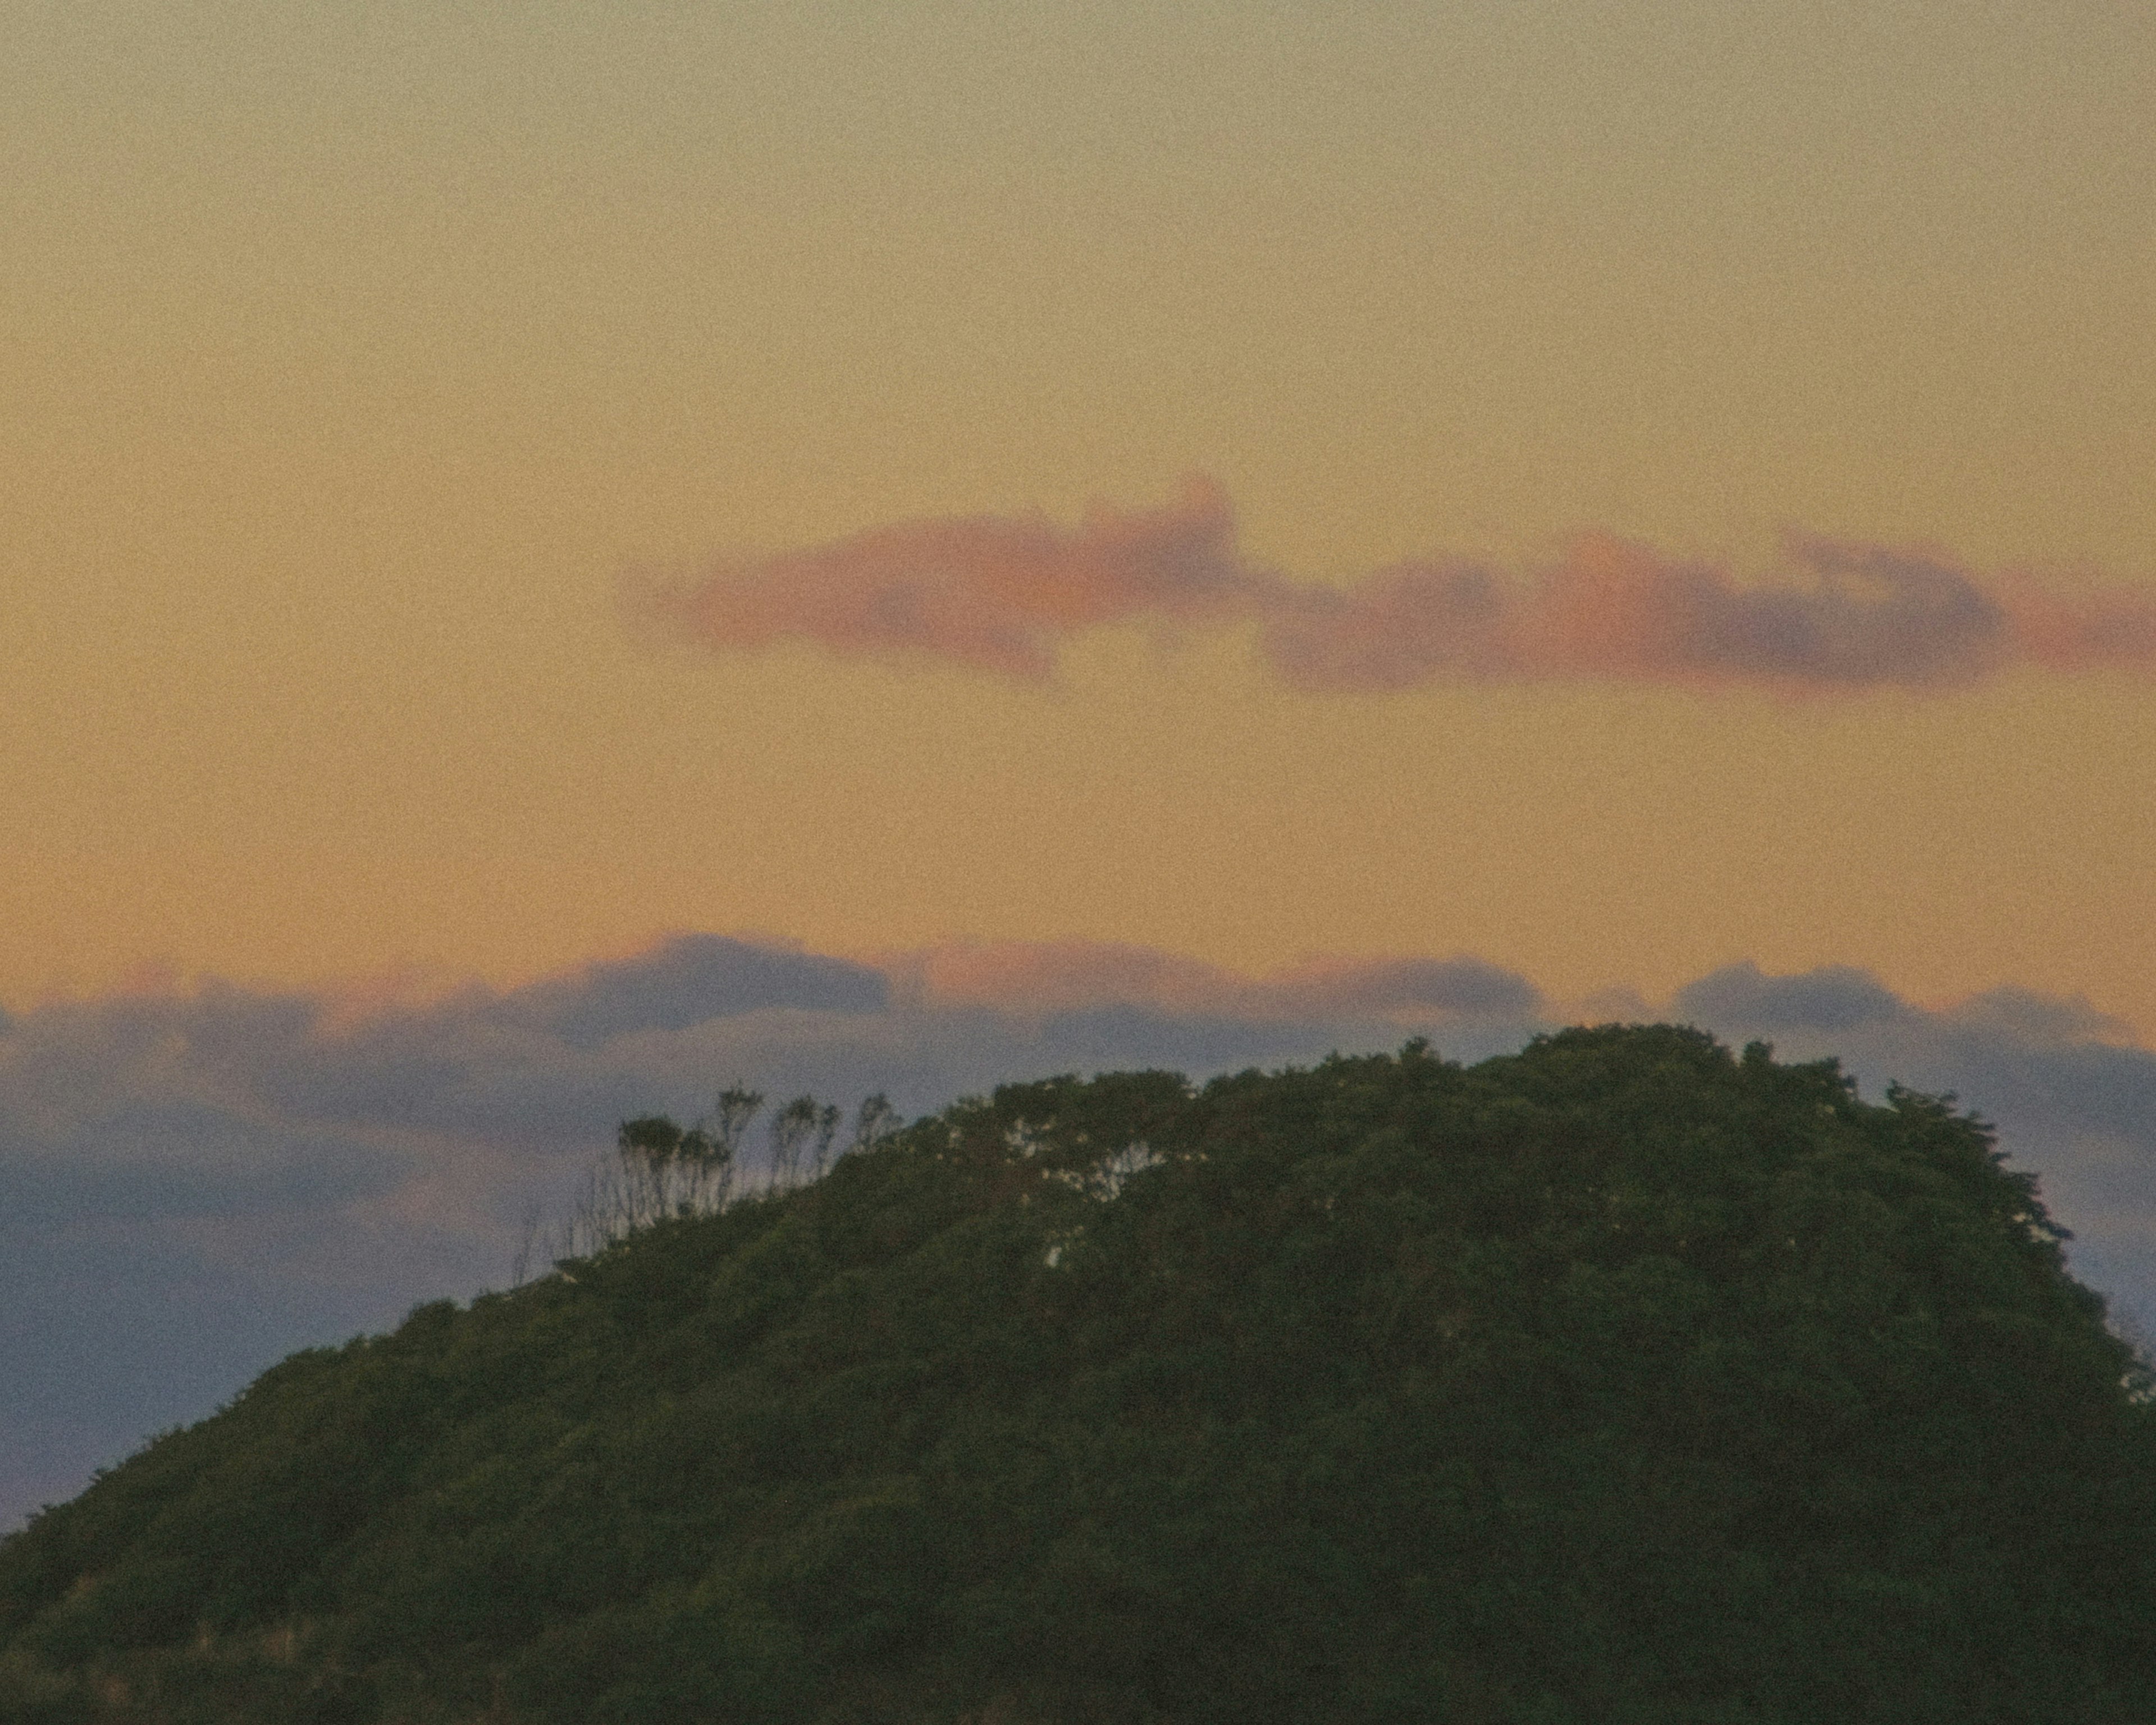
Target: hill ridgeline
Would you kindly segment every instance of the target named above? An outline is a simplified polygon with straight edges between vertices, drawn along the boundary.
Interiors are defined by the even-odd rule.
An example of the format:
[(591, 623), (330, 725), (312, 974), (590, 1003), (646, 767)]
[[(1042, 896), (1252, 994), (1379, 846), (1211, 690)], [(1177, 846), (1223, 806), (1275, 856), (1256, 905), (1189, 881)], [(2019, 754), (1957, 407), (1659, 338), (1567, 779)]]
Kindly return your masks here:
[[(1984, 1127), (1940, 1101), (1899, 1091), (1866, 1105), (1831, 1063), (1788, 1065), (1681, 1028), (1567, 1030), (1468, 1069), (1424, 1049), (1191, 1085), (1160, 1072), (1012, 1086), (873, 1141), (796, 1189), (680, 1204), (512, 1291), (418, 1308), (396, 1332), (287, 1358), (209, 1420), (164, 1436), (0, 1545), (0, 1718), (13, 1725), (181, 1725), (181, 1722), (1086, 1725), (1803, 1725), (2148, 1721), (2156, 1708), (2156, 1415), (2146, 1374), (2071, 1276), (2030, 1178), (2004, 1167)], [(623, 1135), (654, 1167), (726, 1147), (647, 1120)]]

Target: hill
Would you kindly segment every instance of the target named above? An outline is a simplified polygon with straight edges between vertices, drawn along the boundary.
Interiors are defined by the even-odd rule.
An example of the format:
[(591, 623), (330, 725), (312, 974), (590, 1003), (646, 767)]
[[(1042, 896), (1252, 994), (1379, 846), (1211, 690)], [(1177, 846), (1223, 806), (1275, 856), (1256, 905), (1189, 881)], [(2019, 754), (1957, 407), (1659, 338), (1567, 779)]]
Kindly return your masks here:
[(1866, 1105), (1832, 1063), (1793, 1065), (1665, 1025), (1566, 1031), (1467, 1070), (1424, 1050), (1190, 1085), (1161, 1072), (1013, 1086), (916, 1123), (798, 1189), (647, 1226), (512, 1292), (418, 1308), (397, 1332), (288, 1358), (208, 1421), (167, 1435), (0, 1546), (0, 1717), (11, 1721), (787, 1722), (1490, 1722), (1726, 1725), (2146, 1720), (2156, 1648), (2156, 1408), (2096, 1296), (2071, 1280), (2030, 1177), (2005, 1168), (1981, 1123), (1916, 1094)]

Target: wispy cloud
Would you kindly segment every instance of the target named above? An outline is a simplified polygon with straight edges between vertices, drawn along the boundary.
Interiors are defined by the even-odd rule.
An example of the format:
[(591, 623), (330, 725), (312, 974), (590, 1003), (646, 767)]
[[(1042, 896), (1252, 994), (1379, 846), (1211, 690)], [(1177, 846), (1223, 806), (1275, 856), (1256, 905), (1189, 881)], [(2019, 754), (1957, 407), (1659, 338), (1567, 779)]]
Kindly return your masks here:
[(1286, 685), (1314, 694), (1399, 690), (1438, 682), (1605, 680), (1713, 686), (1761, 685), (1794, 694), (1954, 689), (2020, 665), (2057, 671), (2156, 668), (2156, 589), (1983, 577), (1943, 553), (1790, 535), (1779, 566), (1761, 579), (1604, 534), (1582, 534), (1554, 561), (1516, 572), (1460, 557), (1403, 562), (1338, 588), (1291, 581), (1242, 552), (1227, 496), (1211, 481), (1194, 478), (1164, 506), (1126, 512), (1099, 506), (1067, 529), (1038, 514), (943, 518), (896, 523), (821, 546), (724, 564), (643, 591), (639, 603), (677, 635), (716, 651), (748, 650), (791, 639), (893, 664), (943, 662), (1033, 680), (1052, 675), (1061, 648), (1084, 632), (1122, 623), (1255, 627), (1262, 662)]

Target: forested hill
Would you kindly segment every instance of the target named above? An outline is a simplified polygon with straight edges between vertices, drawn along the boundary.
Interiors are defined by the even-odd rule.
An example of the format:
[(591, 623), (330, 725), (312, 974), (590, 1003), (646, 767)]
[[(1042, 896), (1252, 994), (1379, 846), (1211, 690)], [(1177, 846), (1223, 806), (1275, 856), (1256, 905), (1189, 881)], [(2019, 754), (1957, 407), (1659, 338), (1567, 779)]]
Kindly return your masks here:
[(1191, 1086), (1158, 1072), (1017, 1086), (913, 1124), (797, 1189), (650, 1226), (512, 1292), (418, 1309), (396, 1333), (290, 1358), (209, 1421), (163, 1438), (0, 1547), (0, 1719), (9, 1721), (925, 1722), (1711, 1725), (2138, 1721), (2156, 1714), (2156, 1409), (2093, 1296), (2071, 1281), (2029, 1178), (2002, 1166), (1980, 1124), (1912, 1094), (1865, 1105), (1831, 1065), (1784, 1065), (1686, 1029), (1570, 1030), (1466, 1070), (1421, 1050)]

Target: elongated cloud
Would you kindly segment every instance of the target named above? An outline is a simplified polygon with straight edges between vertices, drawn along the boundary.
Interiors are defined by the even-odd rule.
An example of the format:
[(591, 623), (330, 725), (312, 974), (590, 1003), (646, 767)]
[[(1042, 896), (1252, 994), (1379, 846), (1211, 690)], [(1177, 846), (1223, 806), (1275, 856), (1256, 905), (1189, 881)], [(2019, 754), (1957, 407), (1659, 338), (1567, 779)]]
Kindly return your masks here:
[(925, 1004), (936, 1007), (984, 1006), (1014, 1014), (1040, 1015), (1136, 1006), (1163, 1012), (1260, 1021), (1358, 1021), (1414, 1025), (1471, 1020), (1532, 1024), (1543, 1008), (1540, 994), (1527, 978), (1476, 957), (1312, 958), (1255, 978), (1160, 948), (1071, 940), (1050, 942), (957, 942), (893, 957), (886, 966)]
[(1706, 683), (1767, 683), (1799, 689), (1836, 690), (1966, 684), (2017, 657), (2010, 614), (1970, 575), (1935, 559), (1810, 539), (1793, 540), (1788, 552), (1799, 579), (1768, 586), (1739, 586), (1724, 569), (1666, 559), (1646, 547), (1601, 535), (1575, 541), (1564, 561), (1524, 582), (1507, 581), (1479, 564), (1401, 564), (1336, 593), (1308, 593), (1268, 624), (1266, 648), (1279, 674), (1298, 688), (1337, 691), (1407, 687), (1437, 678), (1615, 680)]
[(1052, 674), (1061, 647), (1083, 632), (1114, 624), (1255, 625), (1263, 663), (1286, 685), (1313, 694), (1399, 690), (1443, 682), (1607, 680), (1825, 693), (1962, 687), (2020, 665), (2062, 672), (2156, 668), (2156, 589), (1984, 578), (1942, 554), (1792, 535), (1772, 579), (1742, 582), (1727, 568), (1599, 533), (1579, 536), (1554, 563), (1514, 573), (1464, 558), (1402, 562), (1342, 588), (1291, 582), (1240, 552), (1229, 500), (1212, 482), (1194, 478), (1164, 506), (1128, 512), (1098, 506), (1069, 529), (1036, 514), (903, 521), (821, 546), (722, 565), (645, 595), (652, 612), (681, 637), (721, 652), (803, 640), (846, 657), (955, 664), (1033, 680)]
[(1188, 621), (1229, 619), (1262, 607), (1269, 581), (1245, 568), (1235, 548), (1234, 518), (1224, 494), (1208, 480), (1192, 479), (1167, 506), (1126, 513), (1096, 506), (1074, 530), (1060, 528), (1040, 514), (933, 519), (884, 526), (830, 544), (715, 567), (699, 581), (665, 588), (654, 596), (659, 612), (696, 641), (717, 649), (756, 648), (787, 639), (808, 639), (847, 656), (938, 659), (1022, 677), (1043, 678), (1053, 670), (1057, 648), (1076, 632), (1137, 618)]

